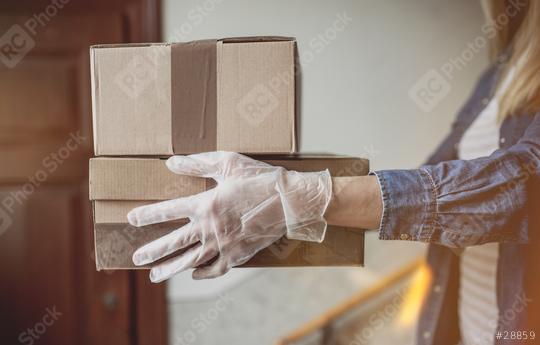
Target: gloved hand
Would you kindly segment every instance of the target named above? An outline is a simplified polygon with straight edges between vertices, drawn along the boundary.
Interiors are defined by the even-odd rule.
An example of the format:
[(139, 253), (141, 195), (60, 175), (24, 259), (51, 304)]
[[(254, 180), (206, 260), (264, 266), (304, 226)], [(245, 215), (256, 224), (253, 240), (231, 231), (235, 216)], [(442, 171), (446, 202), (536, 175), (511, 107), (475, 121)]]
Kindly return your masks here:
[[(167, 260), (152, 267), (149, 278), (154, 282), (161, 282), (186, 269), (195, 268), (193, 279), (213, 278), (225, 274), (230, 268), (245, 263), (259, 251), (268, 246), (286, 234), (290, 238), (322, 242), (326, 228), (326, 222), (323, 217), (332, 195), (331, 177), (327, 171), (311, 173), (300, 173), (273, 166), (232, 152), (211, 152), (194, 155), (171, 157), (166, 164), (171, 171), (179, 174), (212, 178), (217, 182), (217, 186), (211, 190), (195, 195), (136, 208), (128, 214), (128, 222), (136, 227), (189, 217), (190, 223), (138, 249), (133, 256), (133, 262), (137, 265), (146, 265), (182, 249), (189, 248), (180, 255)], [(210, 265), (199, 267), (215, 258)]]

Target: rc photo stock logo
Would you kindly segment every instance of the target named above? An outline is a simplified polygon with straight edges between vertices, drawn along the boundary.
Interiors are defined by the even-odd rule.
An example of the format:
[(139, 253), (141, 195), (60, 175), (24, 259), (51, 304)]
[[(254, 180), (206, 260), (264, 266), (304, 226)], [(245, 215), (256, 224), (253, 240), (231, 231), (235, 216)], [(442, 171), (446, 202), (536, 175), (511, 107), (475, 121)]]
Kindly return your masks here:
[(446, 78), (441, 73), (434, 69), (432, 69), (423, 75), (413, 86), (409, 91), (409, 96), (421, 110), (427, 113), (431, 112), (450, 92), (451, 88), (450, 84)]
[(137, 229), (129, 225), (121, 230), (114, 230), (107, 236), (107, 240), (102, 242), (105, 243), (98, 248), (99, 261), (102, 267), (114, 267), (118, 262), (118, 258), (125, 257), (126, 253), (133, 253), (136, 249), (127, 237), (132, 238), (130, 232)]
[(295, 249), (300, 243), (300, 241), (290, 240), (284, 236), (278, 240), (268, 247), (269, 251), (279, 260), (285, 260)]
[(40, 339), (44, 336), (48, 329), (53, 326), (59, 320), (62, 315), (63, 317), (63, 312), (58, 311), (56, 305), (46, 308), (44, 313), (42, 317), (36, 323), (19, 334), (18, 340), (20, 344), (29, 345), (38, 344)]
[(35, 14), (25, 21), (22, 25), (16, 24), (10, 27), (0, 38), (0, 62), (9, 68), (13, 68), (35, 47), (36, 43), (34, 37), (38, 34), (38, 29), (46, 26), (70, 0), (52, 0), (41, 12)]
[(13, 223), (13, 221), (11, 216), (1, 205), (0, 208), (0, 236), (4, 234)]
[(17, 24), (12, 26), (0, 39), (0, 61), (6, 66), (11, 69), (17, 66), (17, 64), (35, 47), (35, 41), (23, 27)]
[(269, 87), (261, 83), (257, 85), (244, 96), (237, 105), (237, 111), (247, 122), (253, 126), (259, 126), (266, 118), (269, 115), (278, 107), (279, 103), (277, 98)]
[(138, 97), (149, 87), (156, 77), (153, 72), (154, 68), (154, 64), (147, 58), (142, 55), (135, 55), (132, 59), (115, 77), (115, 82), (126, 95), (131, 98), (134, 99)]

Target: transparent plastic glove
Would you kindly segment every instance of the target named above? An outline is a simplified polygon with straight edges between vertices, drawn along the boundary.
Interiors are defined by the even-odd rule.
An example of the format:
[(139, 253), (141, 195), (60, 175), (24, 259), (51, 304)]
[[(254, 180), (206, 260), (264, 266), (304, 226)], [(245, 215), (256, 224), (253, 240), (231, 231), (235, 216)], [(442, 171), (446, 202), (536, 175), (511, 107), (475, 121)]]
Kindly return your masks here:
[[(290, 218), (294, 231), (299, 231), (301, 225), (317, 225), (324, 221), (322, 217), (331, 197), (331, 180), (327, 171), (316, 173), (297, 173), (254, 160), (239, 154), (228, 152), (212, 152), (195, 155), (171, 157), (167, 162), (169, 169), (178, 174), (213, 178), (217, 183), (216, 187), (208, 191), (192, 196), (162, 202), (134, 209), (128, 215), (129, 222), (136, 227), (189, 217), (190, 223), (138, 249), (133, 256), (133, 260), (136, 265), (146, 265), (182, 249), (189, 248), (179, 255), (156, 265), (151, 269), (150, 277), (153, 282), (159, 282), (167, 279), (177, 273), (190, 268), (197, 268), (193, 273), (193, 279), (213, 278), (222, 275), (232, 267), (245, 263), (259, 251), (271, 244), (287, 233), (287, 225)], [(199, 267), (211, 261), (210, 265)]]

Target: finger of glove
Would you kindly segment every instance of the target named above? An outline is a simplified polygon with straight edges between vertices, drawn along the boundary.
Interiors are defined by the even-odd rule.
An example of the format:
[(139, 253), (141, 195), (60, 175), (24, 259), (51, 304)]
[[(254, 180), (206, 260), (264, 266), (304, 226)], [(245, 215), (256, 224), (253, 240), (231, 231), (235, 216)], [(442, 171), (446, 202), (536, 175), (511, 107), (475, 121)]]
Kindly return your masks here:
[(216, 256), (218, 253), (217, 247), (211, 246), (201, 245), (190, 249), (177, 257), (168, 260), (153, 267), (150, 272), (150, 280), (155, 283), (161, 282), (168, 279), (177, 274), (188, 269), (197, 267), (207, 262)]
[(128, 222), (132, 225), (137, 227), (185, 218), (190, 218), (192, 215), (192, 211), (195, 207), (197, 202), (197, 196), (189, 196), (189, 197), (174, 199), (138, 207), (130, 211), (127, 216)]
[(187, 247), (199, 241), (200, 235), (199, 228), (191, 223), (190, 223), (182, 227), (147, 244), (136, 250), (133, 255), (132, 259), (135, 265), (139, 266), (148, 264), (167, 256), (179, 250)]
[(214, 262), (208, 266), (200, 267), (193, 271), (192, 278), (196, 280), (207, 279), (215, 278), (223, 275), (228, 272), (231, 268), (227, 259), (223, 257), (220, 257)]
[(167, 160), (167, 165), (170, 170), (178, 174), (193, 176), (214, 178), (219, 181), (226, 178), (237, 177), (249, 177), (276, 170), (277, 168), (263, 162), (255, 160), (243, 155), (233, 152), (218, 151), (184, 156), (173, 156)]
[(214, 178), (221, 175), (228, 160), (228, 155), (224, 154), (221, 152), (206, 152), (208, 153), (203, 153), (184, 156), (174, 156), (169, 158), (166, 163), (167, 167), (173, 172), (177, 174), (199, 177), (207, 177)]

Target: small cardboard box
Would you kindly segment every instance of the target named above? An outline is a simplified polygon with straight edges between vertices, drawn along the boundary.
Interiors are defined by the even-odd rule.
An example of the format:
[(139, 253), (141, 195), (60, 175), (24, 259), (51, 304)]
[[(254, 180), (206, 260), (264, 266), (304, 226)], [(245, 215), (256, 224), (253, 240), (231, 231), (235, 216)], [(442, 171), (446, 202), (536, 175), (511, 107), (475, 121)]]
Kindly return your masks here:
[[(132, 254), (139, 247), (183, 225), (185, 221), (166, 223), (137, 228), (128, 225), (126, 217), (127, 213), (135, 207), (162, 200), (181, 197), (202, 192), (214, 186), (213, 180), (174, 174), (167, 169), (164, 159), (136, 158), (113, 158), (99, 157), (90, 160), (90, 199), (93, 205), (94, 215), (95, 247), (96, 265), (97, 269), (133, 269)], [(364, 231), (357, 229), (329, 226), (324, 241), (320, 243), (297, 241), (284, 238), (263, 250), (243, 266), (248, 267), (335, 266), (362, 266), (364, 255)], [(298, 171), (318, 171), (329, 169), (332, 176), (355, 176), (366, 175), (370, 169), (366, 159), (329, 156), (324, 157), (286, 156), (260, 158), (267, 163)]]
[(135, 155), (166, 156), (220, 150), (248, 153), (293, 153), (296, 149), (295, 117), (296, 53), (296, 43), (293, 38), (279, 37), (247, 37), (197, 41), (182, 43), (164, 43), (97, 45), (90, 48), (94, 141), (95, 156), (130, 156)]

